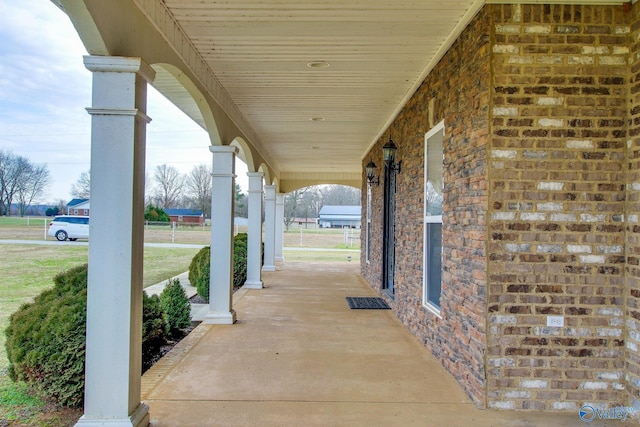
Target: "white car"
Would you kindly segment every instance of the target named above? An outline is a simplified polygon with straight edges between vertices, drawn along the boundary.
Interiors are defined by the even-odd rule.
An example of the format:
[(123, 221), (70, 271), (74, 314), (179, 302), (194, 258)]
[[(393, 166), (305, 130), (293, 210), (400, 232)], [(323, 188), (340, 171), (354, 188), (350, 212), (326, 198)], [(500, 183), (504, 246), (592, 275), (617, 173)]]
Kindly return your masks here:
[(75, 216), (61, 215), (56, 217), (49, 223), (48, 235), (54, 237), (60, 241), (64, 241), (68, 239), (74, 241), (78, 239), (89, 239), (89, 216)]

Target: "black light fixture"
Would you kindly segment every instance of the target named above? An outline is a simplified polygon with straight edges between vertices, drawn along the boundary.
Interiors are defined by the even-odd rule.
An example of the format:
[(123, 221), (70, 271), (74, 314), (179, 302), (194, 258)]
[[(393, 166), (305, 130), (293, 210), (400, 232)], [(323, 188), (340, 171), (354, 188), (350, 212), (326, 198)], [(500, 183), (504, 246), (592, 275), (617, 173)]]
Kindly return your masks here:
[(376, 177), (375, 175), (377, 168), (376, 164), (371, 160), (370, 160), (368, 164), (366, 166), (366, 174), (367, 180), (370, 185), (373, 184), (379, 185), (379, 177)]
[(390, 137), (388, 142), (382, 147), (384, 160), (386, 165), (390, 168), (397, 173), (400, 173), (401, 169), (401, 161), (395, 164), (395, 158), (397, 147), (391, 137)]

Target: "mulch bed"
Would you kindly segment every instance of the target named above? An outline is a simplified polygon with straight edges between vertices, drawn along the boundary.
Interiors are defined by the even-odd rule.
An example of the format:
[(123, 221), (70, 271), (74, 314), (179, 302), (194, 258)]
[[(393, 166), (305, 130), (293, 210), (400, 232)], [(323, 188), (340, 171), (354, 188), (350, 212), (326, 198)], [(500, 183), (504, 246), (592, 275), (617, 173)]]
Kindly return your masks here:
[(200, 295), (196, 294), (194, 296), (189, 299), (189, 302), (193, 304), (207, 304), (207, 303)]

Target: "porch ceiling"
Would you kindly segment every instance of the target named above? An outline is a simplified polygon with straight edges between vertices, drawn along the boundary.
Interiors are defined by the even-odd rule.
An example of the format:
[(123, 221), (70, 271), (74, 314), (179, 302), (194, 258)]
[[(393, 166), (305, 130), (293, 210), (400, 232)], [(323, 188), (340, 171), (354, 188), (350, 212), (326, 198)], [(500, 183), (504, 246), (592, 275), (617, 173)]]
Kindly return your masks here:
[(403, 102), (420, 82), (431, 61), (455, 31), (458, 24), (465, 21), (465, 14), (473, 14), (477, 8), (476, 0), (349, 0), (300, 1), (296, 0), (264, 1), (201, 1), (165, 0), (164, 3), (215, 75), (235, 105), (256, 133), (280, 172), (291, 178), (309, 173), (346, 173), (360, 176), (362, 156), (383, 131)]
[[(146, 11), (164, 9), (209, 69), (222, 92), (212, 95), (218, 102), (221, 96), (227, 98), (220, 105), (225, 111), (230, 104), (235, 111), (229, 116), (280, 179), (302, 182), (322, 179), (360, 182), (361, 160), (371, 146), (380, 137), (438, 60), (486, 1), (480, 0), (320, 0), (312, 1), (290, 0), (130, 0)], [(204, 121), (187, 91), (160, 73), (154, 86), (203, 126)], [(64, 0), (52, 0), (57, 3), (70, 4)], [(118, 20), (117, 13), (108, 16)]]
[(347, 174), (360, 179), (362, 156), (388, 125), (399, 109), (418, 86), (431, 63), (455, 36), (459, 29), (478, 9), (478, 0), (349, 0), (327, 0), (308, 2), (297, 0), (255, 0), (233, 1), (165, 0), (164, 3), (258, 137), (284, 179), (304, 179), (309, 176)]

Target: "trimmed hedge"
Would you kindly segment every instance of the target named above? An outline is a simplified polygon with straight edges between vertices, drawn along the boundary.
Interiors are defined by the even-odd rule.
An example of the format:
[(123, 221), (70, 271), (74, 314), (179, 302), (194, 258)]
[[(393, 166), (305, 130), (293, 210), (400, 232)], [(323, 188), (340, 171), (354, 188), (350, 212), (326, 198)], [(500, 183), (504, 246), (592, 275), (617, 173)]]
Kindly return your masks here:
[(247, 257), (248, 233), (239, 233), (234, 238), (234, 257), (233, 272), (234, 270), (233, 283), (233, 287), (241, 287), (246, 282), (247, 274)]
[(83, 401), (86, 317), (87, 266), (84, 265), (59, 274), (55, 276), (53, 289), (46, 290), (36, 297), (33, 303), (24, 304), (20, 309), (11, 315), (9, 325), (6, 330), (6, 348), (9, 361), (9, 375), (14, 380), (23, 380), (40, 395), (64, 406), (81, 406)]
[(210, 266), (210, 246), (204, 247), (195, 255), (190, 264), (188, 277), (192, 286), (196, 287), (198, 295), (207, 302), (209, 302), (209, 288)]
[[(77, 407), (82, 405), (84, 396), (85, 337), (86, 329), (87, 264), (56, 275), (54, 279), (54, 287), (41, 293), (30, 303), (24, 304), (19, 310), (12, 314), (6, 332), (6, 348), (9, 361), (9, 375), (14, 380), (23, 380), (43, 398), (59, 405)], [(160, 300), (157, 296), (149, 297), (144, 293), (143, 298), (143, 366), (153, 359), (157, 359), (161, 347), (166, 341), (166, 326)]]
[[(198, 295), (207, 302), (209, 302), (210, 257), (210, 247), (208, 246), (201, 249), (194, 257), (191, 262), (189, 269), (189, 279), (191, 284), (197, 288)], [(239, 233), (234, 238), (233, 287), (240, 287), (246, 282), (247, 272), (247, 245), (248, 237), (247, 233)]]

